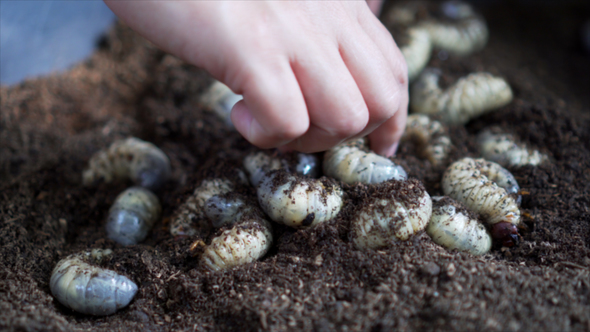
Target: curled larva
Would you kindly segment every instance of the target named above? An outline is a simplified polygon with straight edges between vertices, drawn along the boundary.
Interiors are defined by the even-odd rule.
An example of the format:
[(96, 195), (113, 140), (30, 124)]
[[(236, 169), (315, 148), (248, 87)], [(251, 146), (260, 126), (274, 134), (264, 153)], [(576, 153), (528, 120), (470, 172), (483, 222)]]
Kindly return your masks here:
[(481, 255), (486, 253), (491, 249), (492, 241), (492, 237), (486, 229), (483, 224), (479, 222), (473, 214), (461, 204), (448, 197), (438, 197), (432, 197), (433, 202), (432, 215), (426, 229), (427, 234), (432, 238), (434, 242), (450, 250), (457, 249), (461, 251), (466, 251), (474, 255)]
[(232, 228), (224, 231), (212, 240), (211, 244), (206, 247), (200, 259), (202, 265), (211, 270), (215, 271), (227, 269), (240, 265), (252, 262), (264, 256), (269, 249), (272, 243), (272, 234), (269, 222), (254, 214), (250, 214), (246, 217), (243, 217), (239, 223), (234, 224)]
[(389, 159), (368, 151), (365, 147), (364, 139), (358, 139), (337, 146), (329, 150), (325, 153), (323, 167), (325, 175), (331, 177), (335, 178), (349, 184), (357, 182), (368, 184), (380, 183), (392, 179), (399, 180), (403, 180), (407, 178), (407, 174), (401, 166), (395, 164)]
[(498, 128), (492, 128), (479, 133), (477, 137), (477, 144), (482, 155), (485, 159), (493, 161), (507, 167), (517, 167), (529, 165), (536, 166), (540, 164), (548, 159), (546, 155), (540, 153), (539, 151), (528, 148), (523, 144), (518, 143), (513, 135), (499, 132)]
[(352, 220), (350, 237), (357, 249), (370, 248), (375, 249), (388, 246), (391, 242), (408, 240), (413, 235), (424, 230), (431, 216), (432, 208), (432, 201), (424, 187), (417, 179), (409, 179), (405, 181), (390, 181), (377, 186), (374, 193), (364, 202)]
[(230, 225), (240, 220), (243, 215), (251, 212), (252, 208), (240, 195), (233, 192), (223, 195), (214, 195), (205, 202), (204, 213), (211, 222), (214, 228), (219, 228), (225, 225)]
[(145, 239), (149, 231), (160, 216), (161, 208), (158, 198), (153, 193), (146, 189), (141, 187), (132, 187), (119, 194), (109, 211), (109, 215), (106, 226), (107, 234), (109, 238), (123, 245), (131, 245), (139, 243)]
[(267, 172), (280, 169), (284, 169), (289, 172), (303, 175), (307, 177), (315, 178), (319, 177), (320, 170), (319, 161), (315, 155), (303, 153), (291, 153), (283, 154), (279, 156), (278, 153), (273, 154), (263, 151), (255, 151), (247, 155), (244, 159), (243, 164), (249, 176), (250, 183), (256, 188), (264, 176)]
[(196, 234), (198, 229), (203, 229), (205, 230), (210, 228), (210, 224), (205, 214), (205, 206), (207, 201), (214, 196), (228, 193), (234, 190), (234, 186), (232, 182), (226, 179), (215, 178), (213, 179), (206, 179), (201, 182), (200, 186), (196, 188), (193, 194), (186, 200), (184, 204), (179, 207), (172, 219), (170, 226), (171, 235), (175, 236), (192, 236)]
[(409, 81), (413, 81), (423, 70), (431, 57), (432, 45), (430, 38), (430, 33), (426, 29), (418, 27), (411, 27), (406, 31), (407, 37), (407, 41), (405, 44), (400, 46), (400, 50), (405, 58), (408, 70), (408, 77)]
[(459, 1), (446, 1), (441, 4), (439, 12), (440, 19), (430, 19), (418, 24), (419, 27), (424, 29), (429, 32), (433, 47), (442, 49), (458, 55), (467, 55), (471, 53), (482, 49), (487, 42), (489, 33), (485, 20), (481, 16), (476, 14), (472, 7), (467, 3)]
[(419, 114), (413, 114), (408, 116), (406, 128), (402, 137), (402, 141), (406, 140), (410, 140), (415, 142), (419, 151), (420, 156), (429, 160), (432, 164), (437, 165), (442, 164), (447, 158), (452, 146), (451, 140), (447, 134), (446, 130), (440, 122), (435, 120), (431, 120), (428, 116)]
[[(518, 186), (512, 175), (498, 164), (481, 159), (464, 158), (450, 165), (443, 175), (442, 186), (444, 194), (462, 203), (472, 211), (479, 214), (492, 228), (492, 235), (508, 247), (518, 243), (518, 234), (516, 226), (520, 220), (520, 211), (515, 197), (510, 192), (518, 191)], [(497, 228), (510, 229), (509, 233), (496, 231)], [(502, 234), (502, 238), (497, 237)]]
[(131, 137), (123, 140), (116, 141), (106, 150), (102, 150), (93, 155), (89, 162), (89, 166), (83, 173), (83, 182), (86, 186), (94, 184), (97, 180), (102, 179), (107, 183), (117, 180), (131, 179), (137, 185), (153, 190), (161, 186), (168, 178), (170, 174), (170, 162), (167, 156), (158, 148), (154, 145), (136, 138)]
[(439, 85), (440, 71), (432, 68), (424, 70), (418, 79), (411, 86), (411, 107), (414, 112), (428, 114), (440, 114), (442, 121), (451, 124), (465, 124), (470, 120), (487, 112), (507, 105), (513, 97), (511, 88), (504, 79), (495, 77), (488, 73), (473, 73), (461, 79), (443, 91)]
[(309, 179), (289, 173), (284, 170), (278, 170), (267, 173), (263, 178), (257, 190), (258, 201), (263, 210), (273, 221), (296, 228), (304, 228), (311, 227), (335, 217), (340, 210), (343, 204), (341, 188), (326, 179)]
[(126, 277), (118, 274), (114, 271), (105, 269), (89, 264), (90, 261), (99, 262), (105, 256), (111, 255), (111, 251), (95, 249), (90, 252), (72, 255), (58, 262), (52, 273), (50, 281), (50, 288), (53, 295), (60, 303), (73, 310), (84, 314), (99, 315), (109, 315), (128, 305), (135, 295), (138, 289), (137, 285)]
[(230, 117), (233, 106), (239, 101), (244, 98), (240, 95), (233, 93), (230, 88), (218, 81), (215, 81), (207, 91), (203, 95), (200, 100), (202, 104), (212, 109), (225, 123), (233, 128), (233, 124)]

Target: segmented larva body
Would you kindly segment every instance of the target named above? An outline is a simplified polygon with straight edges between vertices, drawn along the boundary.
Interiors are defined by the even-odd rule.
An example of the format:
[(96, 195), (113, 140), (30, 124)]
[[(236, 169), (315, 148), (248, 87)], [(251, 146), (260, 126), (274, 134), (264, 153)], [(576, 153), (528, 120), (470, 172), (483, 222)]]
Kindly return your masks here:
[(53, 295), (60, 303), (69, 308), (80, 313), (100, 316), (109, 315), (128, 305), (134, 297), (138, 289), (137, 285), (125, 276), (120, 275), (114, 271), (101, 268), (87, 263), (90, 261), (99, 262), (103, 257), (111, 254), (111, 250), (103, 250), (95, 249), (90, 252), (72, 255), (58, 262), (52, 273), (50, 281), (50, 288)]
[(239, 101), (244, 98), (240, 95), (236, 94), (228, 87), (219, 81), (215, 81), (207, 91), (203, 95), (200, 100), (202, 104), (212, 109), (228, 126), (233, 127), (233, 124), (230, 117), (233, 106)]
[(231, 225), (239, 221), (243, 216), (253, 212), (254, 208), (249, 204), (245, 200), (241, 195), (232, 192), (224, 195), (214, 195), (205, 202), (204, 213), (211, 222), (214, 228), (219, 228), (226, 225)]
[(408, 116), (406, 127), (401, 141), (408, 140), (414, 141), (418, 146), (420, 156), (429, 160), (432, 164), (437, 165), (442, 164), (447, 158), (452, 146), (451, 140), (450, 139), (446, 132), (446, 128), (438, 121), (432, 120), (426, 115), (417, 114), (413, 114)]
[(528, 165), (537, 166), (549, 158), (545, 155), (540, 153), (539, 151), (528, 148), (523, 144), (517, 143), (515, 137), (510, 134), (498, 132), (494, 127), (479, 133), (477, 137), (477, 144), (482, 155), (485, 159), (493, 161), (507, 167), (519, 167)]
[(506, 105), (513, 99), (512, 89), (504, 79), (495, 77), (488, 73), (473, 73), (459, 80), (444, 91), (440, 87), (438, 82), (441, 74), (437, 69), (426, 69), (412, 85), (411, 92), (411, 107), (414, 112), (426, 114), (440, 114), (443, 121), (450, 124), (465, 124), (470, 120), (488, 112)]
[[(517, 233), (516, 227), (520, 220), (520, 212), (515, 196), (508, 193), (518, 192), (518, 185), (512, 175), (498, 164), (481, 159), (464, 158), (450, 165), (443, 175), (442, 186), (444, 194), (462, 203), (472, 211), (481, 215), (485, 222), (492, 226), (492, 234), (496, 237), (495, 227), (509, 227), (514, 231), (510, 236), (513, 240)], [(510, 239), (502, 239), (508, 246), (511, 241)]]
[(172, 236), (192, 236), (196, 234), (198, 229), (210, 229), (210, 224), (205, 214), (205, 206), (207, 201), (214, 196), (228, 193), (234, 190), (234, 186), (232, 182), (226, 179), (215, 178), (213, 179), (206, 179), (201, 182), (200, 186), (196, 188), (193, 194), (188, 198), (184, 204), (179, 207), (172, 220), (170, 226), (170, 231)]
[(375, 249), (387, 246), (393, 242), (407, 240), (413, 235), (424, 230), (431, 216), (432, 208), (432, 201), (424, 187), (417, 179), (409, 179), (405, 181), (391, 181), (378, 185), (376, 192), (367, 199), (352, 220), (350, 237), (357, 249), (371, 248)]
[(458, 55), (467, 55), (473, 52), (483, 49), (487, 42), (489, 33), (485, 21), (481, 16), (477, 15), (473, 9), (469, 4), (459, 1), (446, 1), (441, 4), (440, 11), (442, 15), (442, 20), (428, 20), (418, 25), (429, 32), (432, 44), (435, 48), (439, 48)]
[(268, 251), (272, 243), (272, 234), (269, 222), (261, 218), (254, 215), (250, 215), (238, 223), (234, 224), (232, 228), (224, 231), (212, 240), (211, 244), (206, 247), (200, 259), (201, 264), (207, 268), (214, 271), (229, 269), (236, 266), (249, 263), (257, 260), (264, 256)]
[(258, 201), (265, 213), (274, 221), (295, 228), (304, 228), (311, 227), (335, 217), (343, 205), (342, 197), (343, 193), (340, 187), (325, 178), (319, 179), (308, 179), (288, 173), (284, 170), (277, 170), (266, 174), (257, 190)]
[(274, 155), (264, 151), (258, 151), (248, 154), (244, 159), (244, 167), (248, 173), (250, 182), (256, 188), (266, 173), (274, 170), (283, 169), (287, 170), (289, 172), (294, 172), (312, 178), (317, 178), (320, 172), (319, 161), (315, 155), (300, 153), (296, 153), (285, 156), (287, 159)]
[(83, 173), (83, 182), (85, 186), (91, 185), (100, 179), (107, 183), (120, 180), (131, 179), (135, 184), (152, 190), (156, 189), (166, 182), (170, 175), (170, 162), (167, 156), (158, 148), (154, 144), (132, 137), (122, 140), (115, 141), (107, 150), (102, 150), (93, 155), (89, 162), (89, 166)]
[(408, 28), (407, 32), (408, 42), (400, 47), (400, 49), (406, 61), (408, 72), (409, 81), (413, 81), (423, 70), (431, 57), (432, 49), (432, 45), (429, 31), (423, 28), (417, 27)]
[(146, 189), (141, 187), (132, 187), (119, 194), (109, 211), (106, 227), (108, 237), (120, 244), (125, 245), (133, 245), (143, 241), (154, 224), (160, 216), (161, 210), (161, 206), (159, 200), (153, 193)]
[(378, 155), (372, 152), (367, 152), (364, 139), (358, 139), (337, 146), (327, 151), (324, 156), (323, 170), (326, 176), (332, 177), (349, 184), (358, 182), (368, 184), (380, 183), (392, 179), (399, 180), (403, 180), (407, 178), (407, 174), (401, 166), (397, 165), (387, 158)]
[(491, 249), (492, 243), (492, 237), (482, 223), (480, 223), (474, 215), (460, 203), (448, 197), (432, 197), (433, 202), (432, 215), (426, 229), (427, 234), (432, 238), (434, 242), (450, 250), (456, 249), (468, 252), (474, 255), (481, 255), (486, 253)]

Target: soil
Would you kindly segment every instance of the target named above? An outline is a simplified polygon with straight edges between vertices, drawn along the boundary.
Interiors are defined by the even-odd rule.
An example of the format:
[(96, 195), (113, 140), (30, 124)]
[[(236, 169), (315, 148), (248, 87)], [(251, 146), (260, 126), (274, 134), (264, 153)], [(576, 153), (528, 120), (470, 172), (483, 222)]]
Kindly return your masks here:
[[(450, 159), (477, 155), (473, 137), (484, 128), (497, 125), (550, 156), (550, 162), (534, 167), (510, 168), (523, 190), (521, 244), (511, 248), (495, 246), (490, 253), (480, 257), (445, 250), (422, 234), (382, 250), (355, 250), (348, 237), (350, 217), (372, 190), (364, 185), (344, 186), (347, 203), (337, 218), (311, 229), (296, 230), (276, 224), (274, 247), (262, 260), (223, 272), (203, 271), (190, 245), (194, 239), (172, 239), (167, 226), (174, 212), (219, 159), (235, 165), (251, 147), (211, 111), (198, 106), (198, 97), (212, 81), (204, 72), (158, 50), (120, 23), (102, 40), (92, 58), (66, 72), (0, 88), (0, 330), (53, 331), (95, 330), (99, 331), (232, 330), (435, 330), (590, 330), (590, 93), (590, 56), (582, 51), (577, 33), (590, 14), (589, 4), (525, 6), (513, 1), (481, 8), (492, 34), (485, 50), (461, 59), (437, 52), (429, 65), (439, 67), (450, 80), (469, 72), (484, 70), (507, 78), (516, 94), (513, 103), (464, 125), (448, 129), (454, 145)], [(158, 193), (163, 205), (163, 216), (142, 245), (123, 247), (106, 238), (105, 223), (109, 207), (129, 183), (103, 184), (90, 188), (81, 186), (81, 173), (92, 154), (117, 139), (133, 135), (157, 144), (172, 159), (173, 177)], [(103, 264), (138, 283), (140, 290), (131, 304), (113, 315), (99, 318), (77, 314), (57, 302), (49, 291), (49, 277), (56, 263), (67, 255), (93, 248), (112, 248), (115, 254)], [(404, 166), (410, 176), (421, 180), (431, 195), (440, 195), (440, 179), (444, 169), (417, 157), (412, 144), (402, 144), (395, 160)]]

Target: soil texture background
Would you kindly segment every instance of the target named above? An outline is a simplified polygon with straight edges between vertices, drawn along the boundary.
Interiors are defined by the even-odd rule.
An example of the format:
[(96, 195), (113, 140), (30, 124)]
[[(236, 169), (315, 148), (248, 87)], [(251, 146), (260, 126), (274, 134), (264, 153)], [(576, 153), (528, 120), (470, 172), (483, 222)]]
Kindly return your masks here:
[[(199, 106), (198, 98), (212, 82), (206, 73), (162, 52), (119, 23), (101, 41), (92, 57), (67, 72), (0, 88), (0, 329), (35, 331), (156, 331), (181, 330), (251, 331), (261, 330), (374, 331), (401, 330), (590, 330), (590, 56), (583, 52), (578, 34), (584, 20), (590, 18), (590, 5), (521, 6), (511, 1), (481, 8), (490, 28), (490, 39), (485, 50), (464, 58), (438, 56), (436, 50), (429, 65), (439, 67), (450, 81), (473, 71), (486, 71), (507, 78), (516, 96), (513, 102), (501, 109), (449, 130), (454, 147), (450, 158), (478, 157), (474, 136), (485, 127), (498, 126), (550, 156), (550, 161), (537, 167), (510, 168), (523, 190), (521, 244), (512, 248), (494, 247), (490, 253), (480, 257), (441, 248), (424, 233), (382, 250), (356, 250), (348, 240), (350, 217), (371, 191), (366, 185), (344, 186), (347, 204), (336, 218), (312, 229), (296, 230), (275, 225), (273, 249), (260, 261), (217, 273), (203, 271), (189, 245), (196, 239), (173, 239), (168, 230), (170, 217), (208, 172), (220, 163), (238, 166), (250, 145), (209, 110)], [(103, 184), (90, 188), (81, 186), (81, 174), (92, 154), (118, 139), (133, 136), (155, 143), (172, 159), (173, 177), (159, 192), (164, 215), (142, 244), (124, 248), (107, 238), (104, 223), (113, 199), (130, 184)], [(114, 255), (102, 265), (135, 280), (140, 290), (130, 305), (111, 316), (94, 317), (77, 314), (54, 300), (49, 289), (49, 278), (56, 263), (65, 256), (92, 248), (113, 248)], [(412, 176), (423, 182), (431, 195), (441, 195), (440, 180), (445, 167), (433, 167), (428, 161), (418, 158), (412, 144), (402, 144), (395, 158)]]

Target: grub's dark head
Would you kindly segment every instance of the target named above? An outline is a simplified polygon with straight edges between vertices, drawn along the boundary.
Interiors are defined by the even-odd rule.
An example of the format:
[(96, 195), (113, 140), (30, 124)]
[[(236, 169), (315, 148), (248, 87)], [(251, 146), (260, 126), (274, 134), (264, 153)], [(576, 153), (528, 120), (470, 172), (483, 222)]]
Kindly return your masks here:
[(516, 225), (512, 224), (508, 222), (501, 222), (493, 225), (491, 230), (492, 236), (496, 241), (501, 241), (502, 245), (507, 247), (511, 247), (519, 243), (519, 236), (518, 231)]

